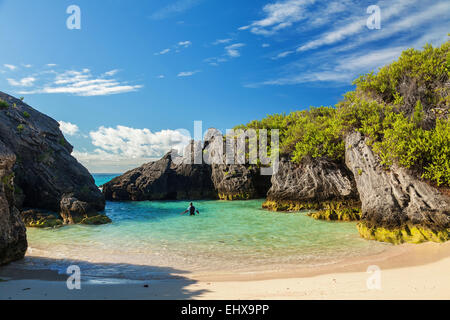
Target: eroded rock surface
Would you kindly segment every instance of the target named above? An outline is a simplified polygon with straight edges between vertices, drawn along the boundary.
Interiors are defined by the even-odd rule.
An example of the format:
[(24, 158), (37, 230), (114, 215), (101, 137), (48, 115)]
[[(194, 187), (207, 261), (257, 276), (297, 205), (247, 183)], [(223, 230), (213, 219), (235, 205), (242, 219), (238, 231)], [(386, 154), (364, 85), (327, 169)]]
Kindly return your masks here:
[(48, 210), (63, 215), (65, 222), (70, 223), (77, 221), (80, 216), (84, 218), (95, 215), (104, 210), (105, 204), (104, 198), (88, 171), (71, 155), (73, 147), (67, 142), (59, 128), (58, 122), (32, 108), (19, 99), (0, 92), (0, 99), (7, 103), (8, 107), (0, 109), (0, 139), (11, 151), (16, 156), (17, 160), (13, 170), (15, 174), (15, 190), (16, 204), (19, 209), (28, 208)]
[(357, 220), (359, 216), (359, 200), (353, 175), (344, 165), (333, 162), (324, 158), (318, 158), (314, 159), (307, 159), (301, 164), (295, 164), (285, 158), (281, 160), (278, 172), (272, 176), (272, 185), (268, 193), (267, 200), (262, 207), (270, 210), (279, 211), (295, 211), (307, 209), (316, 210), (321, 210), (312, 217), (319, 219), (334, 220)]
[(449, 239), (450, 223), (450, 197), (434, 187), (416, 177), (406, 169), (395, 166), (389, 169), (383, 168), (378, 157), (373, 152), (360, 133), (356, 132), (346, 136), (346, 163), (348, 167), (354, 174), (362, 205), (362, 222), (359, 226), (361, 235), (366, 238), (399, 243), (406, 241), (410, 242), (433, 241), (444, 241)]
[(114, 179), (103, 186), (104, 196), (109, 200), (130, 200), (134, 201), (153, 200), (171, 200), (224, 199), (229, 200), (242, 199), (263, 198), (270, 185), (270, 177), (259, 175), (259, 169), (254, 165), (227, 164), (223, 138), (216, 129), (210, 129), (205, 136), (204, 145), (197, 141), (192, 141), (185, 149), (183, 156), (178, 156), (173, 152), (168, 153), (160, 160), (148, 163), (140, 167), (130, 171), (121, 176)]
[(23, 258), (27, 249), (26, 230), (24, 224), (20, 218), (19, 212), (15, 206), (14, 191), (14, 174), (12, 170), (16, 159), (15, 155), (0, 141), (0, 265), (2, 265)]

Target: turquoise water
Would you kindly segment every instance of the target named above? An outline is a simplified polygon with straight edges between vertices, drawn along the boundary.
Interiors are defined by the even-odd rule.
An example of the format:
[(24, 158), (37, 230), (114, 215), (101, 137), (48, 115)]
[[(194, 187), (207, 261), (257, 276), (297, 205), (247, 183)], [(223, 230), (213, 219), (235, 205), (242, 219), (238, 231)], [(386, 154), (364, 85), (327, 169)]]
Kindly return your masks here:
[[(167, 267), (190, 271), (235, 270), (261, 270), (270, 265), (273, 270), (280, 270), (291, 266), (302, 267), (312, 267), (337, 262), (353, 257), (378, 253), (386, 249), (386, 245), (360, 239), (354, 223), (337, 223), (318, 221), (306, 216), (306, 212), (292, 213), (273, 213), (261, 209), (262, 200), (228, 202), (220, 201), (198, 201), (194, 203), (201, 214), (194, 217), (180, 214), (188, 206), (188, 202), (173, 201), (159, 202), (108, 202), (106, 206), (106, 214), (113, 220), (112, 224), (97, 226), (68, 226), (57, 229), (28, 229), (28, 236), (30, 247), (29, 255), (49, 257), (57, 259), (70, 259), (88, 262), (94, 274), (100, 272), (93, 266), (97, 263), (116, 263), (120, 266), (102, 267), (101, 273), (139, 278), (142, 274), (142, 266)], [(97, 183), (103, 181), (105, 177), (96, 176)]]
[(108, 182), (114, 178), (120, 175), (121, 174), (106, 173), (102, 173), (104, 174), (95, 174), (93, 175), (95, 182), (97, 186), (100, 186)]

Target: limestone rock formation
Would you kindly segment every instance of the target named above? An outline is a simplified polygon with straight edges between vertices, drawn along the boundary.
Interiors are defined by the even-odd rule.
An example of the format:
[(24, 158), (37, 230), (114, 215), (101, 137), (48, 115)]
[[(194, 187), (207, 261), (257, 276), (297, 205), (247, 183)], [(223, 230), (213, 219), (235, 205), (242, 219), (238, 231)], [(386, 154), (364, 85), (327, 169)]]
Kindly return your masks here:
[(362, 205), (362, 221), (359, 225), (360, 234), (365, 238), (373, 239), (395, 243), (431, 241), (445, 241), (450, 239), (450, 197), (443, 192), (416, 177), (406, 169), (394, 166), (389, 169), (383, 168), (378, 157), (373, 152), (366, 142), (365, 138), (360, 133), (356, 132), (348, 135), (346, 139), (346, 164), (354, 174)]
[(14, 193), (14, 174), (12, 170), (16, 159), (15, 155), (0, 141), (0, 265), (1, 265), (23, 258), (27, 248), (26, 229), (19, 215), (19, 212), (15, 206)]
[(193, 141), (186, 147), (183, 156), (178, 156), (173, 152), (169, 152), (160, 160), (146, 164), (110, 181), (103, 186), (103, 192), (107, 200), (130, 200), (134, 201), (153, 200), (171, 200), (224, 199), (229, 200), (259, 198), (264, 197), (270, 185), (270, 177), (260, 176), (258, 168), (254, 165), (226, 164), (223, 137), (216, 129), (209, 129), (205, 137), (203, 146), (199, 141)]
[(67, 142), (59, 128), (58, 122), (30, 107), (21, 100), (0, 92), (0, 99), (7, 103), (0, 110), (0, 140), (18, 157), (14, 168), (15, 178), (16, 204), (19, 209), (26, 208), (41, 209), (59, 213), (63, 216), (65, 223), (76, 223), (85, 218), (97, 215), (104, 210), (105, 202), (103, 195), (95, 184), (91, 175), (71, 154), (73, 147)]
[(320, 212), (312, 214), (313, 218), (331, 220), (355, 220), (359, 219), (359, 200), (355, 184), (353, 175), (344, 165), (333, 162), (324, 158), (308, 159), (299, 165), (295, 164), (285, 158), (280, 160), (280, 165), (277, 173), (272, 176), (272, 184), (263, 207), (270, 210), (279, 211), (320, 210)]
[(209, 165), (197, 164), (189, 165), (173, 161), (173, 155), (170, 151), (161, 159), (157, 161), (145, 164), (118, 177), (103, 185), (103, 191), (107, 200), (129, 200), (133, 201), (156, 200), (182, 200), (211, 199), (215, 198), (214, 188), (211, 178), (211, 169)]

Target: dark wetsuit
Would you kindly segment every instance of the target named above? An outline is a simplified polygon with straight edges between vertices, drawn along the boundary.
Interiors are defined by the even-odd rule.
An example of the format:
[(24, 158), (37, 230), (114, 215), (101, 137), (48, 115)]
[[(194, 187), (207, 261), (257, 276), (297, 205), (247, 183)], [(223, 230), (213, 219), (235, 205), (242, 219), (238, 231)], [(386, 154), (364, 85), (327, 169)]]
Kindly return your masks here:
[(189, 208), (189, 212), (191, 216), (195, 216), (195, 214), (196, 208), (194, 206), (190, 206)]

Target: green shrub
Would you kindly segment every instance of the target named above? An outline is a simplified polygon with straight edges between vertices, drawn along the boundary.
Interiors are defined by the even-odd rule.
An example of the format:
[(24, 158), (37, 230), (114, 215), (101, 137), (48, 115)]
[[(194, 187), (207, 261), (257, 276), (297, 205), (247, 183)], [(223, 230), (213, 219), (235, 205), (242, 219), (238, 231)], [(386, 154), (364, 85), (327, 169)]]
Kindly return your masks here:
[(25, 112), (24, 110), (23, 115), (25, 118), (29, 118), (30, 116), (30, 115), (26, 110)]
[(0, 99), (0, 110), (4, 110), (9, 108), (9, 104), (5, 101)]
[(259, 121), (253, 121), (248, 124), (236, 127), (242, 129), (280, 129), (280, 153), (290, 156), (292, 161), (300, 162), (306, 157), (327, 157), (336, 161), (342, 161), (345, 153), (344, 138), (347, 133), (355, 130), (360, 132), (367, 138), (375, 153), (379, 155), (383, 165), (389, 167), (394, 164), (411, 169), (424, 178), (434, 182), (438, 185), (450, 185), (450, 124), (448, 116), (450, 112), (450, 90), (448, 85), (450, 70), (450, 46), (448, 42), (437, 48), (428, 45), (421, 51), (412, 49), (404, 51), (398, 61), (380, 69), (378, 74), (370, 73), (355, 80), (356, 89), (345, 94), (343, 99), (335, 108), (327, 107), (311, 108), (305, 111), (298, 111), (287, 114), (276, 114)]
[(19, 124), (17, 127), (18, 132), (21, 133), (24, 129), (25, 128), (23, 124)]

